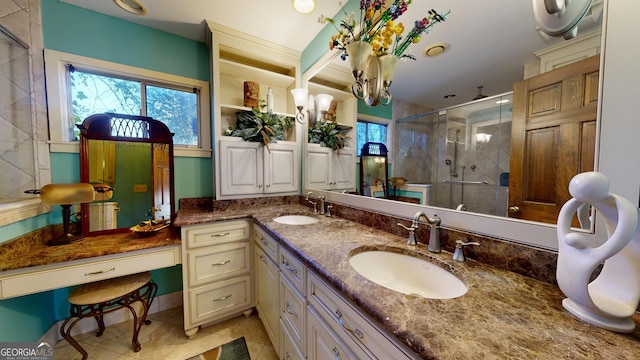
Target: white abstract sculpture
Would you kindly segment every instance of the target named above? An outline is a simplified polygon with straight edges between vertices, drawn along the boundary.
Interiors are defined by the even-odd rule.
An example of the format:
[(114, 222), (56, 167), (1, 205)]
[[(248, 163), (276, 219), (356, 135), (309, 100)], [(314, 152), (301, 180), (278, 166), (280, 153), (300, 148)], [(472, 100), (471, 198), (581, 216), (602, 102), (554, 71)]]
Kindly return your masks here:
[[(564, 204), (559, 214), (557, 227), (558, 247), (557, 282), (560, 288), (567, 297), (562, 303), (564, 308), (579, 318), (591, 324), (616, 332), (633, 332), (636, 326), (631, 317), (636, 310), (640, 301), (640, 241), (639, 212), (637, 207), (624, 198), (609, 192), (609, 182), (606, 176), (597, 172), (586, 172), (574, 176), (569, 185), (569, 191), (574, 198)], [(574, 214), (582, 204), (591, 204), (597, 211), (597, 216), (602, 218), (606, 226), (608, 240), (596, 247), (585, 233), (571, 232), (571, 223)], [(602, 270), (594, 280), (590, 282), (594, 270), (604, 262)]]

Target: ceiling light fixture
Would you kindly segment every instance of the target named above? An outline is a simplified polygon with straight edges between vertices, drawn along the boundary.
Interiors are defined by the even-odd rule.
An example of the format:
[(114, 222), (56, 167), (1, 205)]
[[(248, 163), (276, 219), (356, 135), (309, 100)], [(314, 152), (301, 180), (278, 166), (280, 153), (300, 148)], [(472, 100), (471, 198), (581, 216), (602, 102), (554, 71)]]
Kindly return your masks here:
[(487, 96), (487, 95), (482, 94), (482, 90), (483, 86), (478, 86), (478, 95), (473, 98), (472, 100), (477, 100), (488, 97)]
[(292, 0), (292, 5), (294, 9), (298, 12), (302, 14), (307, 14), (312, 12), (315, 8), (316, 4), (315, 0)]
[(146, 14), (147, 10), (145, 6), (138, 0), (113, 0), (116, 5), (126, 11), (135, 15), (139, 15), (141, 16)]
[(433, 57), (441, 54), (447, 50), (447, 44), (443, 43), (436, 43), (427, 47), (424, 51), (424, 55), (428, 57)]

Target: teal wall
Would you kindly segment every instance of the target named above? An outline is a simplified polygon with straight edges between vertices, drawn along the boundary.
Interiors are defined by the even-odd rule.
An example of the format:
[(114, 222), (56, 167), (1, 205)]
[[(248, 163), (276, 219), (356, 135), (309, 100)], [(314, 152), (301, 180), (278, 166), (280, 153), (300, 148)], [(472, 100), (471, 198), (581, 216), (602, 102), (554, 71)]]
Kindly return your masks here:
[[(205, 44), (63, 3), (57, 0), (41, 0), (44, 47), (45, 48), (186, 77), (206, 81), (210, 80), (209, 63), (209, 52)], [(67, 317), (69, 309), (67, 299), (70, 288), (51, 291), (0, 301), (0, 341), (36, 341), (51, 327), (54, 322)], [(175, 158), (175, 198), (213, 196), (213, 179), (212, 162), (210, 158), (181, 158)], [(12, 224), (0, 228), (0, 243), (48, 225), (62, 222), (60, 207), (55, 206), (51, 213), (41, 215)], [(52, 183), (79, 182), (79, 154), (51, 153)], [(182, 290), (181, 265), (170, 268), (153, 271), (152, 276), (159, 286), (158, 295)]]

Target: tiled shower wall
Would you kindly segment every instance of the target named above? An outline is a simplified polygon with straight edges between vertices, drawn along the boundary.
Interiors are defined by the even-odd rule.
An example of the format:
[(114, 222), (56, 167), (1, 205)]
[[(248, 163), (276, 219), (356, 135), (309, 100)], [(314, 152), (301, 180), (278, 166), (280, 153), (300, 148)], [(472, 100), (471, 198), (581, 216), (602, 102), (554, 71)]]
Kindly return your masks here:
[(16, 37), (29, 46), (28, 52), (18, 45), (3, 39), (0, 44), (0, 111), (0, 199), (14, 198), (32, 198), (33, 196), (24, 194), (24, 190), (36, 188), (51, 182), (50, 161), (47, 141), (48, 133), (45, 94), (43, 49), (40, 14), (40, 0), (1, 0), (0, 5), (0, 24), (8, 30)]

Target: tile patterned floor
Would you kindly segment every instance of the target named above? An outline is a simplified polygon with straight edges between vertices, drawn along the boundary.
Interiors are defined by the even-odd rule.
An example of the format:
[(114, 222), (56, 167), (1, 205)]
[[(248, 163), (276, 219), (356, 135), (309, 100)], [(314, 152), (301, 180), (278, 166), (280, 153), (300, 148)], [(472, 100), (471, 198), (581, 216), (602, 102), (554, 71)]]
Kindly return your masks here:
[[(132, 352), (131, 339), (133, 328), (131, 321), (108, 326), (101, 337), (96, 337), (94, 332), (81, 334), (74, 337), (88, 353), (91, 360), (119, 360), (144, 359), (183, 360), (240, 337), (244, 335), (252, 360), (278, 360), (277, 355), (260, 320), (255, 312), (248, 318), (241, 316), (210, 326), (200, 329), (195, 339), (189, 339), (184, 335), (182, 307), (178, 307), (149, 315), (151, 324), (142, 328), (139, 337), (142, 349), (139, 353)], [(81, 359), (81, 354), (65, 341), (65, 339), (57, 342), (54, 348), (54, 359), (61, 360)]]

